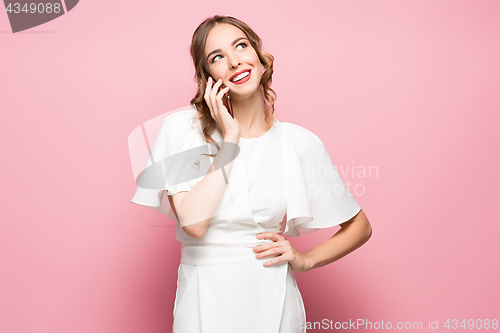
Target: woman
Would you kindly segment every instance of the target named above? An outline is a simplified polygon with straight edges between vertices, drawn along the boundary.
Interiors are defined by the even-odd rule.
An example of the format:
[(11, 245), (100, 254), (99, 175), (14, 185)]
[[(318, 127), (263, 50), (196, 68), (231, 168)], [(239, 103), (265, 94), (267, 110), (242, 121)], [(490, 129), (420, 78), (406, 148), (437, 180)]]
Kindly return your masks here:
[[(152, 207), (175, 218), (178, 224), (176, 235), (182, 246), (174, 313), (173, 331), (177, 333), (216, 332), (255, 332), (266, 333), (305, 332), (305, 310), (293, 272), (304, 272), (336, 261), (365, 243), (371, 235), (371, 227), (363, 211), (338, 175), (321, 140), (311, 132), (299, 126), (278, 121), (274, 116), (275, 92), (270, 88), (273, 71), (273, 57), (261, 50), (261, 40), (246, 24), (232, 17), (214, 16), (204, 21), (194, 32), (191, 48), (199, 90), (190, 106), (166, 117), (156, 140), (148, 166), (150, 170), (161, 161), (162, 175), (150, 173), (149, 178), (160, 179), (161, 186), (153, 187), (139, 183), (132, 202)], [(304, 253), (298, 253), (284, 236), (293, 236), (340, 224), (342, 228), (332, 238)], [(234, 119), (221, 100), (226, 92), (231, 97)]]

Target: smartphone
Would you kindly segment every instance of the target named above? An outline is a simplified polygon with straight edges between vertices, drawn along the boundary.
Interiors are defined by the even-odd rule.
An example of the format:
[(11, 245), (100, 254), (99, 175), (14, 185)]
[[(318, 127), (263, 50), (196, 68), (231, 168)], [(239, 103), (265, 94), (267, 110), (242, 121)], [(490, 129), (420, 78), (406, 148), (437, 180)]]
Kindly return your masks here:
[[(230, 97), (228, 93), (225, 93), (222, 98), (223, 104), (225, 106), (232, 118), (234, 118), (234, 116), (231, 102)], [(226, 86), (222, 83), (219, 90), (220, 92), (220, 89), (224, 89)], [(213, 84), (215, 84), (216, 80), (212, 77)]]

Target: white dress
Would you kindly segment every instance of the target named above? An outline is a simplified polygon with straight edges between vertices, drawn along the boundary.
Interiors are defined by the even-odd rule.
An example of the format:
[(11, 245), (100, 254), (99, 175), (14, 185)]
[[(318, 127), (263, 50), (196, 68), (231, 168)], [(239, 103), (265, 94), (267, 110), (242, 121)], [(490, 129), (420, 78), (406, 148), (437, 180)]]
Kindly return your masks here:
[[(262, 136), (251, 139), (239, 138), (239, 153), (234, 160), (221, 203), (204, 236), (199, 239), (188, 236), (179, 225), (170, 207), (167, 196), (192, 189), (206, 174), (214, 158), (202, 154), (217, 154), (217, 148), (203, 140), (201, 123), (194, 108), (188, 106), (164, 117), (144, 172), (131, 202), (154, 208), (176, 221), (176, 238), (181, 244), (181, 262), (179, 266), (174, 312), (173, 333), (305, 333), (305, 308), (292, 270), (288, 262), (265, 267), (261, 265), (274, 257), (256, 258), (252, 247), (273, 240), (258, 240), (255, 235), (267, 231), (281, 233), (282, 222), (286, 224), (283, 236), (296, 236), (343, 223), (357, 214), (361, 208), (338, 174), (322, 141), (310, 131), (297, 125), (276, 120), (272, 128)], [(221, 147), (223, 139), (219, 128), (211, 136)]]

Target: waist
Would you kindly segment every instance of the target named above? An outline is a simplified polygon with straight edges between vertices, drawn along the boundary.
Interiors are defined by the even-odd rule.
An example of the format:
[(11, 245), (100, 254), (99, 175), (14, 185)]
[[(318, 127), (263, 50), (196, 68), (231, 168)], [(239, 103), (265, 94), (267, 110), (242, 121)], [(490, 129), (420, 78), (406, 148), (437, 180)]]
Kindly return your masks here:
[(253, 247), (241, 246), (231, 246), (200, 245), (196, 246), (185, 246), (181, 247), (181, 264), (198, 265), (222, 265), (250, 261), (260, 261), (265, 262), (277, 256), (268, 256), (264, 258), (255, 258), (256, 252), (253, 251)]

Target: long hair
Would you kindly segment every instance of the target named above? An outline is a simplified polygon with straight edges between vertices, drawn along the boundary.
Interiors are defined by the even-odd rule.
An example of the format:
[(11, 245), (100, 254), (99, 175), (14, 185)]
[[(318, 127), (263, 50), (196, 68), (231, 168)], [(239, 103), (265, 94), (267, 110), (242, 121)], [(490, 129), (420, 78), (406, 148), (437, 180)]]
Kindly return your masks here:
[(198, 84), (198, 90), (195, 97), (190, 102), (193, 107), (197, 110), (202, 126), (205, 141), (214, 145), (219, 149), (219, 145), (210, 136), (215, 130), (217, 123), (211, 116), (211, 112), (204, 98), (208, 78), (207, 74), (204, 53), (207, 37), (210, 31), (215, 25), (223, 23), (231, 24), (244, 32), (251, 45), (256, 52), (265, 70), (262, 75), (261, 82), (265, 99), (269, 103), (265, 110), (265, 120), (274, 113), (274, 105), (277, 95), (270, 87), (272, 82), (273, 66), (274, 57), (270, 54), (262, 51), (262, 42), (259, 36), (245, 23), (233, 17), (217, 15), (208, 18), (198, 26), (193, 35), (190, 50), (191, 55), (195, 68), (195, 79)]

